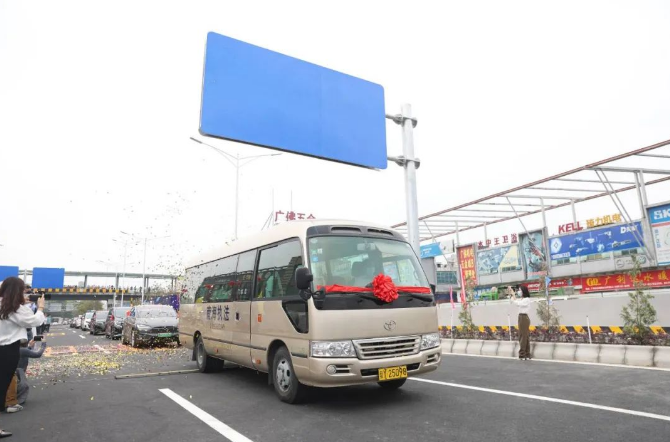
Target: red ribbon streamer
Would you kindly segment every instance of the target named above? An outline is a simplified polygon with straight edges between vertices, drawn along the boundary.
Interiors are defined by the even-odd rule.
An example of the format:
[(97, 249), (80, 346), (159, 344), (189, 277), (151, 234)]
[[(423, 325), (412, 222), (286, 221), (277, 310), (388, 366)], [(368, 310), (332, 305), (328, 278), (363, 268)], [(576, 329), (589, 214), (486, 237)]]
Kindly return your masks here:
[[(332, 285), (327, 286), (319, 286), (318, 289), (324, 288), (327, 293), (339, 293), (343, 292), (358, 293), (372, 293), (374, 289), (370, 288), (352, 286)], [(422, 294), (430, 294), (431, 292), (430, 288), (423, 287), (407, 286), (396, 286), (397, 291), (400, 292)]]

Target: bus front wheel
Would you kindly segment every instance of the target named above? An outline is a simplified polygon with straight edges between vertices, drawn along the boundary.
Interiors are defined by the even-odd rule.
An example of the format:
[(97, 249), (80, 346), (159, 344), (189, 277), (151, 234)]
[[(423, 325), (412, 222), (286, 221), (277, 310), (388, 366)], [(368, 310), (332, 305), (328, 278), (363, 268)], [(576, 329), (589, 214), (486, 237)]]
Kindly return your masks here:
[(214, 358), (207, 355), (202, 337), (203, 336), (199, 336), (196, 345), (196, 361), (198, 370), (202, 373), (209, 373), (219, 371), (223, 368), (223, 361), (219, 359)]
[(292, 404), (299, 403), (304, 400), (306, 393), (307, 387), (299, 382), (294, 371), (289, 351), (286, 347), (281, 347), (276, 351), (273, 361), (272, 369), (273, 383), (276, 393), (281, 401)]

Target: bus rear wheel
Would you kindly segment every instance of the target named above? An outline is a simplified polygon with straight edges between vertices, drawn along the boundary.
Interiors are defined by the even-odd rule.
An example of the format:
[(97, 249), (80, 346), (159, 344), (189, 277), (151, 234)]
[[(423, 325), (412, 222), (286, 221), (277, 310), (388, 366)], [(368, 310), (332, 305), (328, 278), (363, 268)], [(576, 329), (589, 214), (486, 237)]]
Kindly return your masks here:
[(275, 391), (281, 401), (291, 404), (299, 403), (303, 401), (306, 395), (307, 390), (307, 386), (300, 383), (295, 374), (290, 354), (286, 347), (280, 347), (277, 351), (274, 356), (272, 367), (272, 379)]
[(207, 355), (202, 337), (203, 336), (199, 336), (196, 345), (196, 361), (198, 370), (202, 373), (209, 373), (219, 371), (223, 368), (224, 361), (211, 357)]

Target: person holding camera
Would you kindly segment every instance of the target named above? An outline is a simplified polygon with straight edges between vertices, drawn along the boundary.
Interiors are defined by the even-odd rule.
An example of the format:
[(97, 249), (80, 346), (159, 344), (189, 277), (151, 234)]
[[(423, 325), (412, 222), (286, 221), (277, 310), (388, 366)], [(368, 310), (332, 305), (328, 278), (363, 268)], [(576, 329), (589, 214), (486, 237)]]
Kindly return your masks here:
[[(530, 339), (530, 320), (529, 315), (531, 301), (529, 291), (526, 286), (520, 286), (516, 296), (512, 288), (510, 286), (507, 291), (510, 291), (511, 299), (517, 306), (519, 310), (518, 320), (519, 338), (520, 343), (519, 354), (519, 360), (531, 360)], [(517, 294), (521, 299), (517, 299)]]
[[(24, 296), (25, 284), (19, 277), (9, 277), (4, 280), (0, 286), (0, 395), (3, 399), (3, 410), (8, 389), (19, 363), (21, 342), (27, 342), (27, 328), (41, 325), (45, 320), (44, 312), (45, 301), (43, 296), (36, 300), (37, 312), (35, 313), (25, 304), (26, 300)], [(10, 437), (12, 433), (0, 428), (0, 438)]]

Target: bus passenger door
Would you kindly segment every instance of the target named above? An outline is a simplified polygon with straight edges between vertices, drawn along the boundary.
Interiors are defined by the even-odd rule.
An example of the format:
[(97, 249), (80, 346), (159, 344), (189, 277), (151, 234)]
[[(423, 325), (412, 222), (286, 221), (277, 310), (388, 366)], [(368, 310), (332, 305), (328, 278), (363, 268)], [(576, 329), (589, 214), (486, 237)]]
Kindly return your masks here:
[(239, 255), (239, 259), (237, 269), (237, 288), (232, 308), (232, 332), (233, 347), (230, 361), (248, 367), (252, 366), (250, 347), (251, 345), (251, 295), (253, 288), (253, 282), (254, 269), (256, 258), (256, 251), (252, 250)]

